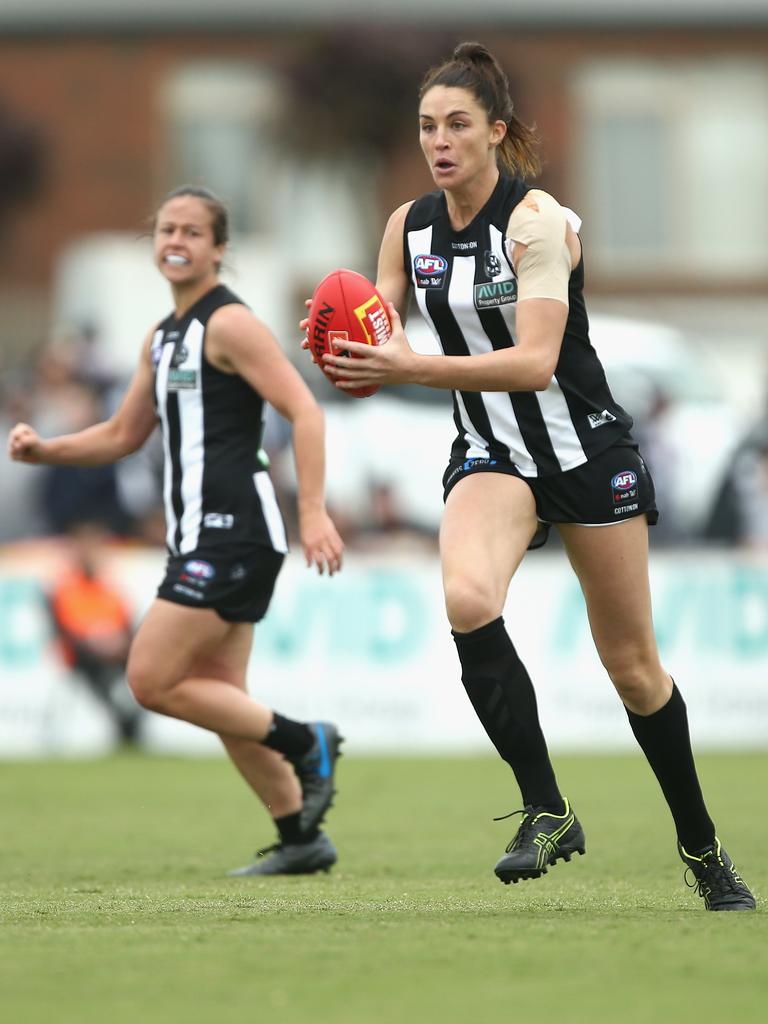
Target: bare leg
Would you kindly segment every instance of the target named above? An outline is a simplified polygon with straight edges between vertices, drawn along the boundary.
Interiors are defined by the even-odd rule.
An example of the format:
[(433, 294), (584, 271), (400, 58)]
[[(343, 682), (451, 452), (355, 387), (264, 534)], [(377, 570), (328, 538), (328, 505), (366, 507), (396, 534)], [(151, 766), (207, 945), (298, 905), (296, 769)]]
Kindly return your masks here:
[(528, 485), (516, 477), (493, 473), (485, 473), (467, 477), (455, 486), (448, 497), (440, 532), (440, 547), (446, 608), (451, 627), (460, 632), (469, 632), (497, 618), (502, 612), (510, 583), (536, 531), (537, 523), (534, 499)]
[[(257, 741), (219, 734), (225, 750), (246, 783), (263, 803), (273, 818), (280, 818), (300, 810), (302, 803), (301, 789), (293, 768), (282, 755)], [(252, 644), (252, 628), (246, 627), (232, 631), (229, 640), (220, 647), (215, 654), (202, 659), (193, 667), (198, 678), (217, 678), (246, 692), (246, 676), (248, 660)]]
[(560, 531), (585, 595), (592, 632), (601, 659), (625, 705), (631, 728), (656, 776), (672, 813), (680, 842), (687, 851), (703, 849), (713, 844), (715, 829), (703, 799), (692, 752), (685, 703), (660, 661), (652, 625), (648, 564), (647, 525), (644, 515), (612, 526), (598, 527), (560, 526)]
[(534, 688), (506, 630), (501, 616), (511, 578), (521, 561), (537, 527), (535, 504), (530, 488), (524, 481), (512, 476), (488, 473), (468, 477), (459, 483), (448, 497), (440, 540), (446, 606), (462, 668), (462, 681), (473, 707), (494, 746), (513, 771), (525, 805), (544, 807), (560, 814), (563, 805), (540, 725)]
[(653, 629), (648, 568), (648, 527), (644, 515), (618, 524), (601, 527), (588, 527), (565, 524), (558, 527), (572, 565), (579, 579), (585, 598), (591, 630), (599, 656), (623, 702), (632, 711), (641, 715), (650, 715), (668, 702), (672, 691), (672, 681), (661, 664)]
[(228, 754), (246, 782), (276, 819), (295, 812), (302, 807), (301, 790), (293, 768), (283, 757), (260, 742), (267, 735), (272, 719), (272, 710), (254, 700), (246, 693), (245, 680), (253, 633), (251, 624), (227, 624), (214, 612), (201, 609), (189, 609), (159, 600), (154, 603), (136, 635), (128, 664), (128, 680), (139, 702), (152, 710), (188, 721), (218, 733)]

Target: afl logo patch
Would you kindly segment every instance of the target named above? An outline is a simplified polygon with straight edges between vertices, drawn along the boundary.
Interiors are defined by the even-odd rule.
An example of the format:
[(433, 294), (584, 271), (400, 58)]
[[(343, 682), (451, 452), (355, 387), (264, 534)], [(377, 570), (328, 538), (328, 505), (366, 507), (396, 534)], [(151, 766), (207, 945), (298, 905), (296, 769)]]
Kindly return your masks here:
[(625, 470), (615, 475), (612, 479), (611, 483), (613, 488), (624, 490), (636, 485), (637, 481), (637, 476), (632, 470)]
[(207, 580), (212, 579), (216, 574), (214, 567), (208, 562), (201, 560), (188, 560), (184, 566), (184, 572), (190, 576)]
[(638, 493), (638, 489), (637, 485), (638, 479), (634, 471), (628, 469), (620, 472), (613, 476), (611, 481), (612, 493), (614, 505), (621, 505), (626, 512), (630, 510), (624, 503), (637, 499)]
[(418, 254), (413, 261), (416, 286), (420, 288), (439, 288), (443, 286), (448, 266), (447, 260), (443, 256), (432, 254)]

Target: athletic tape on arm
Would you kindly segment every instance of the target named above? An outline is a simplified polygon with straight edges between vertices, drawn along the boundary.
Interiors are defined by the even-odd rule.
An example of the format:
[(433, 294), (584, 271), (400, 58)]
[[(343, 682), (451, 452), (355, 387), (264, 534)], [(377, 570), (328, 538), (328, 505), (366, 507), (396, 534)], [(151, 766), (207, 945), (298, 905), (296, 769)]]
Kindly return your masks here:
[(515, 268), (518, 280), (518, 302), (528, 298), (548, 298), (560, 301), (568, 306), (568, 284), (571, 272), (571, 257), (566, 241), (566, 212), (552, 196), (539, 190), (532, 190), (515, 208), (510, 217), (507, 230), (508, 255), (512, 261), (515, 242), (527, 245), (526, 249)]

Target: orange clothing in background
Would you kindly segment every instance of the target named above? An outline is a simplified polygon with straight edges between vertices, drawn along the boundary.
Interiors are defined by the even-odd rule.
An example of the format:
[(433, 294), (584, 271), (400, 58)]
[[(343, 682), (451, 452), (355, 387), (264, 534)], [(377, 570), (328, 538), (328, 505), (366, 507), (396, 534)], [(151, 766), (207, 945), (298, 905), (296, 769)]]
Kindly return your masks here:
[(71, 667), (77, 660), (72, 644), (87, 646), (104, 638), (130, 634), (132, 629), (132, 615), (122, 596), (103, 580), (89, 576), (82, 572), (74, 571), (68, 573), (59, 580), (50, 595), (51, 611), (59, 631), (66, 660)]

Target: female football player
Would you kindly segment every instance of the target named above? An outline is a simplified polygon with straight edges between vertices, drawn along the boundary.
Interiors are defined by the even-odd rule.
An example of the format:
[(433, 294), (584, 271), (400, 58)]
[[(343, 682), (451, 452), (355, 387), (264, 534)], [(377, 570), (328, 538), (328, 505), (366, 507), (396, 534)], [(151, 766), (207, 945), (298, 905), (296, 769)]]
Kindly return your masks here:
[(253, 863), (232, 874), (310, 873), (329, 869), (337, 858), (333, 845), (319, 826), (332, 798), (334, 769), (341, 737), (329, 723), (302, 724), (275, 713), (247, 695), (245, 680), (254, 624), (265, 615), (287, 547), (284, 526), (260, 446), (265, 403), (269, 403), (291, 422), (297, 474), (300, 537), (307, 565), (332, 574), (341, 569), (343, 545), (324, 505), (324, 422), (320, 408), (266, 326), (218, 278), (228, 236), (228, 212), (218, 199), (204, 188), (182, 187), (168, 194), (155, 215), (153, 234), (155, 263), (170, 286), (175, 310), (147, 333), (135, 373), (120, 407), (110, 419), (80, 432), (42, 440), (31, 426), (19, 423), (9, 434), (10, 457), (28, 463), (91, 466), (113, 462), (139, 449), (159, 422), (165, 454), (164, 487), (168, 556), (166, 574), (131, 646), (126, 675), (134, 695), (143, 707), (217, 732), (231, 760), (274, 818), (280, 840)]
[[(324, 355), (324, 368), (341, 389), (410, 382), (452, 390), (457, 432), (444, 478), (445, 510), (440, 539), (445, 599), (467, 694), (489, 737), (516, 777), (524, 802), (521, 825), (494, 870), (503, 883), (540, 877), (553, 862), (585, 851), (585, 836), (568, 799), (561, 794), (539, 723), (535, 692), (502, 619), (508, 587), (527, 549), (542, 544), (555, 524), (583, 590), (597, 651), (625, 707), (634, 734), (658, 780), (673, 817), (681, 855), (708, 910), (752, 910), (755, 902), (717, 837), (697, 780), (683, 698), (661, 663), (653, 631), (648, 575), (648, 526), (657, 520), (653, 482), (630, 433), (631, 418), (614, 400), (590, 341), (583, 295), (584, 272), (578, 218), (548, 194), (525, 183), (539, 171), (535, 135), (513, 112), (507, 79), (494, 57), (478, 43), (463, 43), (445, 63), (427, 73), (420, 90), (420, 144), (438, 190), (399, 207), (390, 218), (381, 244), (377, 288), (392, 305), (393, 337), (381, 348), (345, 342), (346, 353)], [(424, 357), (411, 351), (398, 316), (412, 291), (444, 354)]]

